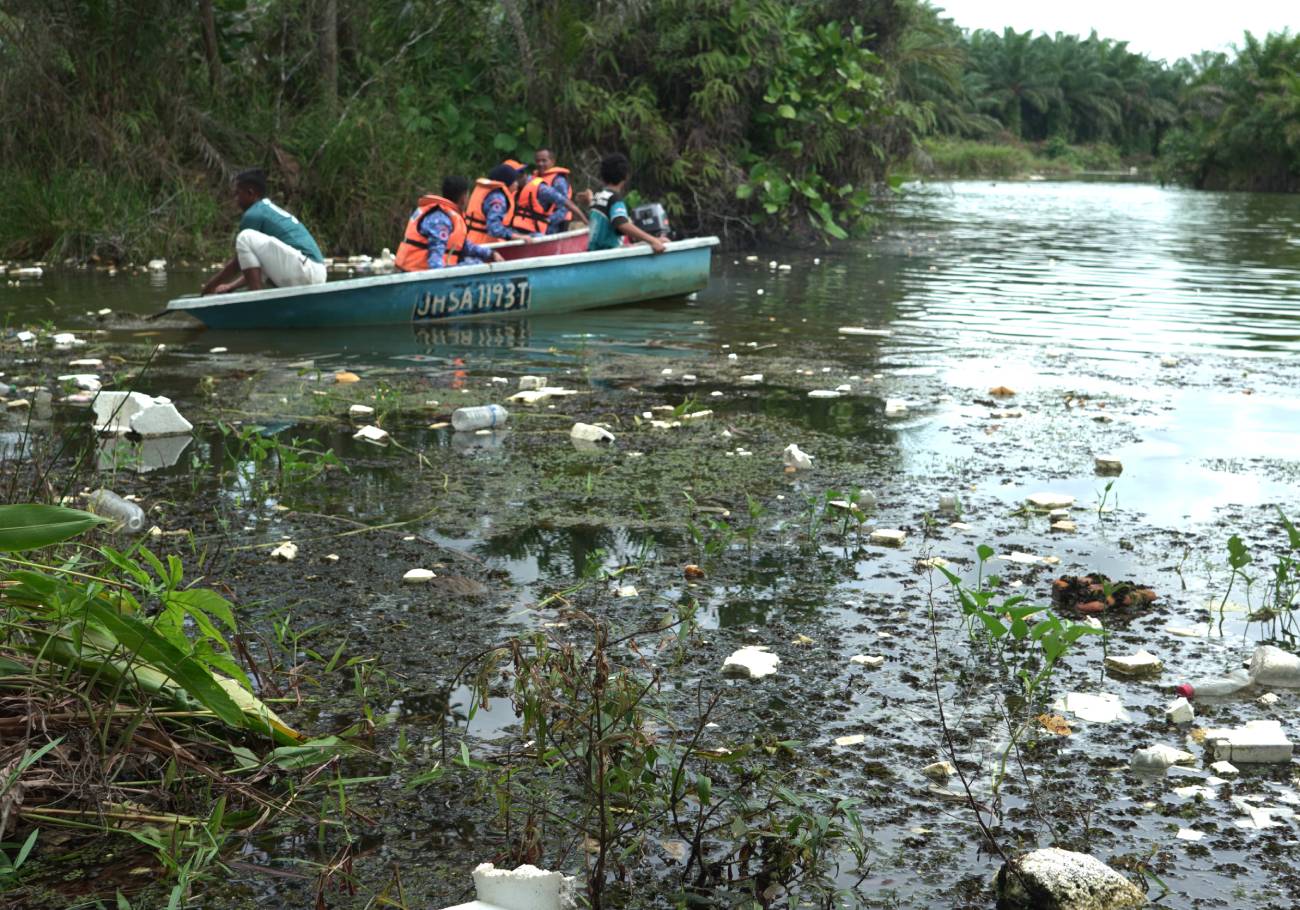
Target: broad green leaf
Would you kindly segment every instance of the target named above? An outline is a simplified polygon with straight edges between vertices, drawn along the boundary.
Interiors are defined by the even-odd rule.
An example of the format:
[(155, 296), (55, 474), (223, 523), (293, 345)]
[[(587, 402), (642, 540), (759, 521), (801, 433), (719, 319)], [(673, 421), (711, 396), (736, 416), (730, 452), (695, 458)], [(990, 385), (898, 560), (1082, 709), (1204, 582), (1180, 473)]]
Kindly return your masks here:
[(794, 119), (797, 117), (797, 113), (794, 107), (789, 104), (782, 104), (777, 107), (777, 112), (780, 117), (787, 119)]
[(978, 617), (993, 636), (1000, 638), (1004, 636), (1008, 631), (1005, 625), (996, 617), (987, 613), (978, 613)]
[(1228, 539), (1229, 561), (1229, 565), (1235, 570), (1239, 570), (1252, 562), (1252, 559), (1246, 546), (1239, 536), (1234, 534)]
[(518, 138), (508, 133), (496, 133), (493, 143), (495, 148), (503, 152), (508, 153), (513, 152), (518, 145)]
[(753, 193), (753, 185), (746, 183), (742, 183), (737, 186), (735, 192), (736, 198), (742, 200), (750, 198)]
[(46, 546), (66, 540), (80, 534), (98, 524), (106, 523), (104, 519), (85, 511), (56, 506), (34, 504), (0, 505), (0, 552), (22, 551)]
[(144, 623), (121, 615), (115, 610), (101, 603), (91, 603), (88, 608), (88, 616), (103, 626), (126, 650), (170, 676), (175, 683), (222, 721), (232, 727), (247, 728), (244, 718), (244, 713), (213, 674), (191, 656), (183, 652)]

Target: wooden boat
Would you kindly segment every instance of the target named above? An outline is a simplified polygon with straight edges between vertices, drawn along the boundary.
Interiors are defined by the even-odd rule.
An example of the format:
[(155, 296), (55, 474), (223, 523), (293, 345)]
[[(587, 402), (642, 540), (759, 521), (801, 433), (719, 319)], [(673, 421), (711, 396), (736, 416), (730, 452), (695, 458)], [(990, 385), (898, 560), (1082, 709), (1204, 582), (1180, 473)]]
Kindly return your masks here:
[(707, 286), (712, 248), (719, 242), (716, 236), (669, 242), (665, 253), (655, 254), (645, 243), (594, 252), (567, 253), (498, 263), (461, 265), (445, 269), (356, 278), (317, 285), (174, 299), (168, 303), (167, 311), (187, 313), (214, 329), (263, 329), (318, 328), (399, 324), (426, 325), (445, 321), (559, 313), (686, 295)]
[(589, 232), (585, 226), (577, 229), (540, 237), (531, 237), (499, 242), (485, 245), (499, 253), (508, 261), (560, 254), (586, 252)]

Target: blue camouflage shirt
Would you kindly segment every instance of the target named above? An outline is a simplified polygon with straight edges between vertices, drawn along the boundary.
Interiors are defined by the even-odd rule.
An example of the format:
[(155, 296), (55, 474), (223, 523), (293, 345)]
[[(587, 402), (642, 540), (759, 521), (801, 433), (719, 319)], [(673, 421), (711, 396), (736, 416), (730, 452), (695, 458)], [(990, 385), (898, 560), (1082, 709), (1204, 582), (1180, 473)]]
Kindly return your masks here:
[[(451, 216), (440, 209), (436, 208), (420, 221), (418, 229), (428, 242), (428, 268), (435, 269), (444, 267), (444, 258), (453, 227)], [(491, 259), (493, 251), (466, 239), (462, 255), (462, 261), (472, 258), (487, 261)]]
[(488, 193), (482, 204), (487, 225), (486, 230), (490, 236), (505, 240), (515, 238), (515, 232), (504, 224), (504, 218), (510, 206), (504, 190), (495, 189)]

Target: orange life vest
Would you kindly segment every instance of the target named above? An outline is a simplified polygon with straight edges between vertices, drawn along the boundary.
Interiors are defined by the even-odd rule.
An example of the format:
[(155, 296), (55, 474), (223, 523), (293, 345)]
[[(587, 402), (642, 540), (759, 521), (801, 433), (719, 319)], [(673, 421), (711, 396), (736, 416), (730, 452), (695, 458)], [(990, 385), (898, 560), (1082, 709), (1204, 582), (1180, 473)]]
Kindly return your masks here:
[(467, 225), (460, 211), (453, 202), (436, 195), (428, 194), (421, 197), (414, 212), (408, 222), (403, 239), (399, 245), (395, 258), (395, 266), (402, 271), (416, 271), (428, 269), (428, 254), (429, 244), (424, 235), (419, 232), (419, 225), (434, 209), (440, 209), (448, 215), (452, 223), (452, 231), (448, 240), (443, 262), (444, 266), (453, 266), (461, 261), (467, 233)]
[[(548, 227), (548, 219), (554, 213), (556, 205), (543, 206), (538, 199), (538, 191), (541, 184), (553, 187), (555, 178), (570, 174), (567, 168), (553, 167), (533, 177), (520, 191), (516, 199), (514, 218), (510, 225), (519, 230), (532, 233), (545, 232)], [(572, 186), (568, 184), (567, 191), (568, 198), (572, 198)]]
[(467, 239), (477, 244), (482, 244), (500, 242), (501, 238), (494, 237), (487, 233), (487, 222), (484, 204), (487, 197), (493, 190), (501, 189), (508, 205), (502, 219), (502, 225), (511, 226), (514, 209), (514, 200), (511, 187), (504, 183), (483, 178), (479, 178), (472, 189), (465, 216), (469, 231)]

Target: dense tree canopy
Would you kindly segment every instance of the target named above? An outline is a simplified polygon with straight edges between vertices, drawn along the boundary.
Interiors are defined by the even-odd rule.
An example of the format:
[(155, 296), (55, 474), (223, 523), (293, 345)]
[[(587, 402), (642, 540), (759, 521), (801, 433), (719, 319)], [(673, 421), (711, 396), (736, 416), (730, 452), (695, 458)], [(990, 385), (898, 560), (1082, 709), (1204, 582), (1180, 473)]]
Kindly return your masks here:
[(627, 151), (641, 192), (665, 201), (680, 227), (735, 235), (842, 236), (865, 224), (866, 202), (927, 134), (1057, 146), (1087, 144), (1113, 149), (1112, 155), (1158, 157), (1162, 173), (1197, 186), (1294, 190), (1300, 186), (1300, 38), (1287, 34), (1245, 38), (1238, 55), (1204, 55), (1167, 67), (1106, 38), (963, 30), (922, 0), (497, 0), (470, 5), (428, 0), (9, 0), (0, 17), (0, 255), (125, 255), (195, 253), (224, 244), (233, 214), (221, 202), (222, 188), (237, 168), (260, 163), (272, 173), (275, 193), (312, 223), (330, 251), (392, 247), (413, 199), (452, 172), (475, 176), (505, 156), (525, 158), (540, 144), (552, 145), (586, 185), (602, 152)]
[(1286, 32), (1261, 39), (1246, 33), (1235, 54), (1204, 54), (1169, 65), (1131, 51), (1125, 42), (1090, 36), (1032, 34), (1013, 30), (966, 32), (931, 10), (926, 28), (956, 53), (961, 79), (933, 79), (933, 72), (909, 75), (906, 95), (935, 112), (935, 129), (944, 135), (1041, 143), (1108, 144), (1121, 155), (1157, 157), (1162, 174), (1205, 188), (1300, 190), (1300, 37)]

